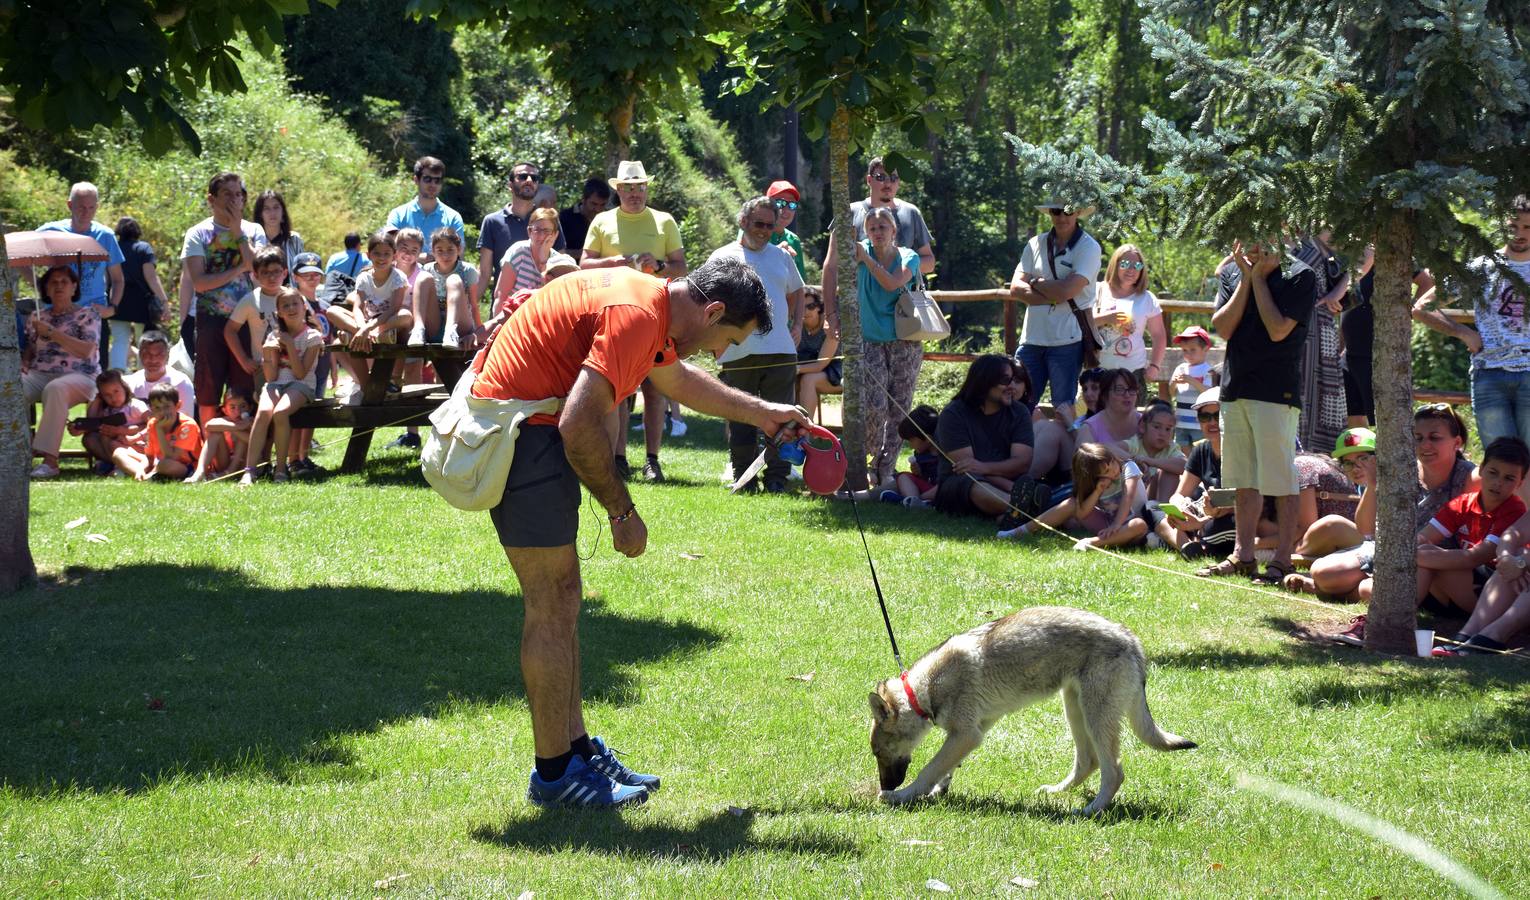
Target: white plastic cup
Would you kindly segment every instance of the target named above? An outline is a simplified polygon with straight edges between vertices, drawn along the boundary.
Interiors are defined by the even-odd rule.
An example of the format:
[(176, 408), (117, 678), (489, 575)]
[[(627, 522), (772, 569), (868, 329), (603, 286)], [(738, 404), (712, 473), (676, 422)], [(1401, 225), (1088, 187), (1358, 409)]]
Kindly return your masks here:
[(1430, 629), (1417, 629), (1415, 633), (1417, 657), (1426, 658), (1431, 657), (1433, 647), (1435, 632)]

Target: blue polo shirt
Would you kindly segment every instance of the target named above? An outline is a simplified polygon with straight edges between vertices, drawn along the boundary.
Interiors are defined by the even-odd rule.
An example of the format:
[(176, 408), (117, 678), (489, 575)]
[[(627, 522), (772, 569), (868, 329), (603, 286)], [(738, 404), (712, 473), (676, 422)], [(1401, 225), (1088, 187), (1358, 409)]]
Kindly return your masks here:
[(357, 250), (342, 250), (332, 255), (327, 262), (325, 269), (325, 274), (338, 270), (353, 278), (364, 268), (368, 265), (368, 261), (359, 249)]
[(418, 195), (407, 203), (397, 207), (390, 212), (387, 222), (387, 227), (400, 229), (411, 227), (420, 230), (424, 236), (426, 245), (424, 249), (428, 254), (431, 237), (440, 228), (449, 227), (456, 231), (465, 244), (465, 229), (463, 220), (459, 213), (438, 199), (434, 210), (428, 215), (421, 210)]
[(95, 240), (108, 253), (108, 262), (85, 262), (80, 265), (70, 264), (80, 279), (80, 296), (78, 301), (80, 305), (108, 305), (107, 268), (112, 265), (120, 265), (125, 261), (120, 246), (113, 231), (100, 223), (93, 221), (87, 230), (82, 232), (73, 230), (69, 219), (46, 223), (39, 227), (37, 231), (55, 231), (87, 235)]

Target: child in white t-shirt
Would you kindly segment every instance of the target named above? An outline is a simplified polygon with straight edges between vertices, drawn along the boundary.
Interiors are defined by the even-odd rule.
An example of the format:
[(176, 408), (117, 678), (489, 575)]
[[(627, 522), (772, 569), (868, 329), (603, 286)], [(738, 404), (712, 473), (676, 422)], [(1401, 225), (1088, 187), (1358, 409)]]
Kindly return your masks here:
[[(350, 349), (363, 352), (370, 350), (373, 345), (395, 343), (398, 329), (409, 330), (414, 318), (405, 303), (407, 284), (405, 277), (395, 266), (394, 236), (388, 232), (378, 232), (369, 237), (367, 254), (371, 267), (357, 275), (355, 288), (347, 297), (349, 309), (337, 304), (326, 309), (324, 314), (341, 339)], [(336, 358), (352, 376), (358, 388), (366, 386), (371, 370), (371, 359), (338, 352)]]
[(252, 426), (241, 487), (252, 484), (269, 427), (273, 437), (274, 463), (272, 473), (273, 481), (282, 482), (289, 479), (290, 415), (316, 396), (315, 365), (325, 341), (314, 324), (307, 302), (298, 291), (289, 288), (282, 291), (277, 300), (278, 324), (268, 335), (262, 350), (262, 363), (266, 380)]
[[(285, 252), (280, 246), (266, 245), (256, 253), (252, 266), (252, 273), (257, 286), (237, 303), (224, 327), (224, 338), (229, 347), (232, 360), (253, 377), (257, 386), (261, 381), (261, 352), (267, 333), (276, 323), (276, 298), (287, 278), (288, 272)], [(248, 327), (248, 344), (240, 340), (240, 327)]]
[(1170, 383), (1175, 392), (1175, 440), (1186, 450), (1203, 436), (1193, 406), (1200, 394), (1214, 385), (1215, 381), (1213, 370), (1206, 358), (1212, 343), (1210, 334), (1198, 326), (1192, 326), (1175, 337), (1172, 342), (1181, 348), (1184, 359), (1173, 371)]

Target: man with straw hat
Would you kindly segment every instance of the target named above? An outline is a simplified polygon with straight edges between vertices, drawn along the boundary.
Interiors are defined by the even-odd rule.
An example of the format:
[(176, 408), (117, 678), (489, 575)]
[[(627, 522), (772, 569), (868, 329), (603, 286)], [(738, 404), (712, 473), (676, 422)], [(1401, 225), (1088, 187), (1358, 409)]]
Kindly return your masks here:
[[(596, 216), (590, 223), (585, 239), (581, 268), (627, 267), (668, 279), (683, 277), (687, 270), (680, 233), (673, 216), (648, 207), (648, 185), (650, 180), (641, 161), (623, 160), (610, 184), (617, 194), (619, 205)], [(641, 388), (644, 402), (643, 423), (647, 456), (642, 472), (645, 480), (662, 483), (664, 478), (658, 455), (662, 444), (667, 400), (645, 379)], [(618, 471), (625, 475), (631, 470), (625, 456), (625, 407), (619, 404), (609, 423)], [(673, 427), (676, 437), (684, 433), (685, 427), (676, 407)]]

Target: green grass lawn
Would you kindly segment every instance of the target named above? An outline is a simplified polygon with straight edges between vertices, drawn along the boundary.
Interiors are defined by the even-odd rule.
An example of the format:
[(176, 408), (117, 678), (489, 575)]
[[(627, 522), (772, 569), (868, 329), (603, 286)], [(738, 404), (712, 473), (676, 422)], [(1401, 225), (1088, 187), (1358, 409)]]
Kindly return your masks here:
[[(896, 674), (848, 506), (800, 498), (727, 496), (719, 485), (721, 426), (702, 419), (664, 452), (673, 485), (633, 488), (651, 530), (648, 554), (634, 561), (616, 555), (585, 509), (584, 683), (590, 723), (637, 768), (664, 776), (664, 792), (623, 815), (541, 813), (523, 799), (533, 746), (518, 664), (519, 597), (486, 515), (455, 512), (425, 486), (408, 454), (376, 449), (367, 474), (314, 484), (191, 487), (70, 477), (33, 487), (31, 528), (42, 584), (0, 605), (6, 691), (0, 701), (0, 896), (422, 895), (883, 897), (932, 896), (930, 878), (963, 895), (1449, 897), (1450, 883), (1395, 851), (1323, 818), (1236, 787), (1239, 774), (1259, 775), (1347, 803), (1420, 836), (1512, 896), (1530, 894), (1530, 711), (1525, 702), (1530, 666), (1510, 660), (1383, 659), (1299, 637), (1304, 628), (1340, 625), (1353, 608), (1320, 609), (1071, 552), (1062, 541), (1000, 546), (988, 525), (873, 504), (862, 509), (900, 641), (911, 659), (952, 633), (1024, 605), (1065, 604), (1100, 612), (1137, 632), (1152, 663), (1147, 696), (1162, 727), (1200, 742), (1197, 750), (1163, 755), (1125, 738), (1126, 782), (1112, 811), (1095, 821), (1069, 817), (1091, 794), (1037, 798), (1033, 789), (1067, 774), (1072, 750), (1056, 699), (1001, 720), (940, 802), (894, 811), (876, 803), (865, 695), (877, 679)], [(323, 464), (339, 465), (339, 434), (328, 432)], [(1132, 554), (1188, 572), (1161, 552)], [(939, 744), (937, 732), (914, 759), (920, 766)]]

